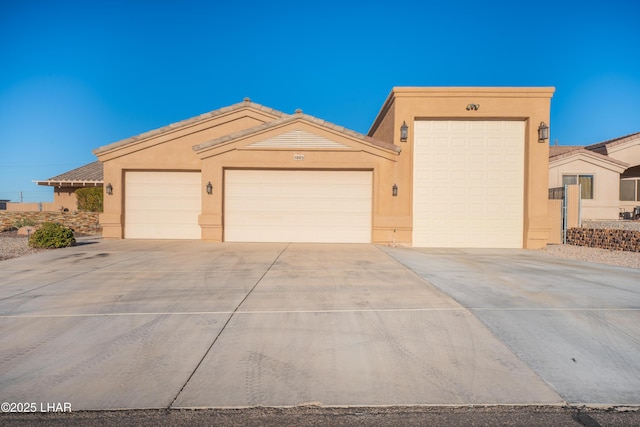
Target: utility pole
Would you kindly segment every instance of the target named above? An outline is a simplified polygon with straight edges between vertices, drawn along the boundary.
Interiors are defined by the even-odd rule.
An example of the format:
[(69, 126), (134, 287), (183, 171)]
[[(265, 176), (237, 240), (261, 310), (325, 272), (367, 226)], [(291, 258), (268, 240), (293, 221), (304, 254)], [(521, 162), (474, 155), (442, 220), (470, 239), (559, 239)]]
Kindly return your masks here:
[(21, 189), (20, 194), (20, 203), (23, 203), (23, 193)]

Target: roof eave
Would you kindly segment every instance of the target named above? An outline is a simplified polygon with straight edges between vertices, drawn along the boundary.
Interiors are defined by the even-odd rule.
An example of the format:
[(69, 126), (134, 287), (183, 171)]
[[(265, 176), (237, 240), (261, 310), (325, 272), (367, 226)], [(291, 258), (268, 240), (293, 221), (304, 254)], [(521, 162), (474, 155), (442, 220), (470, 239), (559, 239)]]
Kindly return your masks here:
[(301, 121), (324, 128), (331, 131), (340, 133), (348, 137), (357, 139), (380, 149), (388, 150), (397, 154), (401, 151), (401, 147), (371, 138), (371, 137), (321, 119), (299, 112), (271, 122), (268, 122), (255, 127), (250, 128), (196, 145), (191, 148), (196, 152), (199, 153), (248, 136), (297, 121)]
[(585, 147), (585, 148), (592, 151), (600, 148), (619, 145), (636, 139), (640, 139), (640, 131), (635, 133), (629, 134), (621, 137), (615, 138), (597, 143)]
[(244, 101), (199, 115), (152, 130), (94, 149), (92, 153), (97, 156), (103, 155), (134, 144), (139, 143), (164, 134), (181, 130), (190, 126), (196, 125), (210, 119), (212, 119), (244, 109), (249, 109), (277, 117), (282, 117), (287, 115), (277, 110), (252, 102), (248, 97)]
[(102, 186), (105, 181), (101, 180), (75, 181), (61, 180), (34, 180), (33, 182), (37, 184), (42, 186), (65, 187), (77, 187)]
[(621, 173), (630, 166), (628, 163), (617, 160), (601, 154), (584, 149), (580, 149), (560, 154), (549, 158), (549, 163), (558, 162), (569, 159), (572, 157), (579, 157), (583, 156), (612, 165), (614, 169), (618, 170), (619, 169)]

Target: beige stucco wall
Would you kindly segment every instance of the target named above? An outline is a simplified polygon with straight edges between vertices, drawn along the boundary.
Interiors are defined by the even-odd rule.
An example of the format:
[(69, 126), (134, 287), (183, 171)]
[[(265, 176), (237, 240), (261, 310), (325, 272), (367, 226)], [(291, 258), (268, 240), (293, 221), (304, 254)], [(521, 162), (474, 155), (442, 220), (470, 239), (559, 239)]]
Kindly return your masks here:
[(248, 108), (233, 111), (191, 124), (159, 133), (153, 133), (149, 136), (119, 146), (115, 144), (94, 151), (104, 168), (104, 186), (111, 184), (113, 188), (113, 195), (104, 194), (104, 212), (100, 217), (100, 223), (103, 228), (103, 238), (123, 238), (124, 228), (124, 177), (126, 171), (139, 170), (168, 170), (197, 171), (201, 170), (201, 161), (194, 151), (193, 146), (216, 138), (262, 124), (275, 118), (272, 113), (256, 111)]
[[(373, 170), (372, 241), (378, 243), (391, 241), (395, 238), (385, 227), (384, 219), (393, 214), (394, 204), (392, 203), (391, 184), (398, 154), (392, 150), (378, 147), (348, 136), (302, 120), (291, 123), (200, 151), (199, 155), (202, 159), (202, 174), (203, 188), (210, 181), (213, 187), (213, 195), (203, 194), (203, 211), (199, 221), (202, 228), (202, 236), (204, 240), (224, 241), (224, 232), (223, 228), (224, 176), (225, 170), (232, 169), (329, 170)], [(310, 149), (302, 147), (295, 149), (255, 149), (247, 146), (292, 130), (307, 132), (338, 142), (349, 148), (329, 149)], [(293, 157), (297, 154), (304, 154), (304, 160), (297, 160)]]
[(638, 139), (621, 144), (613, 146), (607, 147), (607, 155), (612, 158), (616, 159), (629, 164), (631, 167), (634, 166), (640, 165), (640, 138), (636, 138)]
[(563, 244), (562, 227), (562, 200), (555, 199), (553, 200), (548, 200), (548, 207), (550, 222), (550, 232), (548, 244)]
[(6, 211), (11, 212), (40, 212), (38, 211), (46, 212), (50, 212), (58, 210), (55, 204), (51, 202), (41, 202), (27, 203), (11, 202), (6, 203)]
[[(608, 147), (609, 156), (618, 160), (628, 163), (629, 167), (626, 171), (626, 176), (638, 176), (636, 171), (638, 166), (640, 165), (640, 138), (635, 139), (613, 147)], [(619, 208), (626, 212), (632, 212), (636, 206), (640, 206), (640, 201), (619, 201)]]
[[(104, 238), (123, 238), (124, 176), (127, 170), (198, 170), (202, 172), (202, 213), (199, 218), (203, 239), (220, 241), (224, 239), (223, 196), (225, 168), (334, 169), (373, 171), (372, 241), (378, 243), (398, 243), (411, 244), (412, 228), (413, 129), (415, 120), (438, 118), (469, 120), (520, 120), (525, 122), (525, 152), (524, 247), (529, 248), (543, 247), (548, 240), (550, 230), (547, 199), (548, 177), (548, 143), (537, 143), (537, 128), (541, 121), (549, 122), (550, 99), (553, 93), (553, 88), (393, 88), (370, 131), (370, 136), (402, 148), (400, 152), (376, 146), (346, 133), (302, 120), (290, 121), (281, 127), (275, 127), (195, 152), (193, 146), (280, 118), (274, 114), (249, 108), (236, 110), (185, 126), (146, 135), (93, 151), (104, 164), (104, 183), (113, 185), (113, 195), (105, 195), (104, 203), (105, 211), (100, 217)], [(294, 160), (297, 149), (259, 149), (246, 147), (252, 143), (294, 129), (307, 131), (347, 145), (349, 149), (310, 149), (304, 151), (304, 161)], [(409, 126), (408, 142), (400, 142), (400, 126), (404, 120)], [(465, 108), (470, 103), (480, 104), (479, 110), (470, 111)], [(214, 187), (212, 195), (206, 194), (205, 186), (210, 181)], [(391, 196), (394, 182), (398, 188), (398, 197)]]
[(621, 166), (616, 166), (598, 159), (591, 158), (585, 155), (580, 155), (551, 162), (549, 169), (549, 188), (562, 187), (562, 175), (577, 175), (582, 174), (594, 176), (594, 199), (582, 199), (582, 219), (587, 220), (594, 219), (598, 220), (603, 219), (613, 220), (618, 219), (621, 204), (619, 200), (619, 188), (620, 174), (625, 168)]
[(53, 204), (55, 210), (62, 210), (66, 209), (70, 212), (73, 212), (77, 210), (77, 198), (74, 192), (79, 188), (75, 187), (54, 187), (54, 200)]
[[(550, 101), (555, 88), (436, 88), (401, 87), (393, 89), (369, 132), (374, 138), (386, 138), (388, 134), (386, 128), (390, 125), (395, 130), (392, 142), (403, 149), (397, 165), (398, 185), (400, 189), (397, 202), (400, 208), (394, 217), (389, 219), (389, 225), (398, 227), (401, 231), (401, 241), (411, 244), (412, 234), (412, 207), (413, 131), (415, 121), (420, 119), (501, 120), (521, 120), (525, 122), (524, 233), (523, 240), (525, 248), (539, 248), (545, 246), (549, 238), (550, 224), (548, 216), (548, 142), (538, 143), (537, 130), (541, 121), (550, 123)], [(409, 128), (409, 137), (406, 143), (400, 142), (400, 127), (405, 120)], [(476, 110), (467, 110), (469, 103), (481, 106)], [(392, 125), (387, 116), (393, 115)]]
[(54, 198), (53, 202), (31, 203), (7, 203), (7, 210), (11, 211), (36, 212), (34, 211), (53, 212), (57, 212), (61, 211), (70, 212), (77, 212), (77, 199), (75, 191), (82, 187), (61, 186), (63, 187), (52, 186)]

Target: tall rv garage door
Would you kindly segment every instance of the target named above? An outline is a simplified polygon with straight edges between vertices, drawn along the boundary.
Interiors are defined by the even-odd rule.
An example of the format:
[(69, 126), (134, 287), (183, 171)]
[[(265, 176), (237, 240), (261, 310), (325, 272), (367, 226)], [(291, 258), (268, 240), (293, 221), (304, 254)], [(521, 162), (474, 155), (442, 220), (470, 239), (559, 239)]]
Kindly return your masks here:
[(225, 177), (224, 240), (235, 242), (316, 242), (371, 243), (372, 203), (372, 171), (296, 171), (274, 170), (226, 170)]
[(417, 247), (462, 247), (523, 248), (524, 172), (524, 121), (453, 121), (435, 120), (431, 121), (416, 121), (413, 175), (413, 245)]
[(201, 239), (201, 229), (198, 223), (198, 217), (201, 211), (201, 172), (125, 172), (125, 223), (124, 232), (125, 238), (160, 239)]

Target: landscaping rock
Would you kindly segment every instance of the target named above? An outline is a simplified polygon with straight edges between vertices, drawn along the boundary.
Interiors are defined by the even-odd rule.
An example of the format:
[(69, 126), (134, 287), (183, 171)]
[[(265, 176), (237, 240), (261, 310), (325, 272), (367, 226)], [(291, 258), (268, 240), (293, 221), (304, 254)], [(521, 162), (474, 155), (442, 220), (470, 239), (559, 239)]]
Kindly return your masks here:
[(26, 226), (19, 228), (17, 231), (17, 235), (20, 236), (27, 236), (27, 237), (34, 233), (37, 229), (35, 226)]

